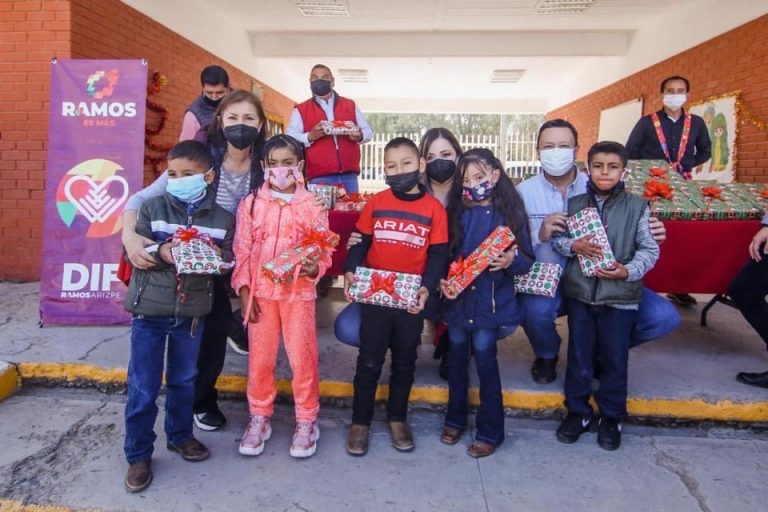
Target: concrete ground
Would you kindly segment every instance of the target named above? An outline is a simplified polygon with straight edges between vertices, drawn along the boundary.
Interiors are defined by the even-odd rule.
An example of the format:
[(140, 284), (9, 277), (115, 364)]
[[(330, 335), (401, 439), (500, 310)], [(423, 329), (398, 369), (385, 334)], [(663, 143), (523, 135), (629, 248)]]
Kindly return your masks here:
[[(439, 443), (442, 414), (423, 410), (411, 412), (417, 447), (413, 453), (398, 453), (391, 446), (384, 422), (375, 422), (368, 456), (352, 458), (343, 450), (349, 411), (326, 407), (321, 411), (321, 435), (317, 455), (307, 460), (293, 460), (288, 453), (293, 426), (291, 407), (279, 405), (274, 418), (273, 435), (261, 457), (249, 458), (238, 455), (236, 449), (246, 412), (243, 401), (221, 401), (231, 424), (219, 432), (198, 432), (199, 438), (213, 450), (210, 460), (190, 464), (165, 449), (164, 435), (158, 437), (153, 464), (154, 480), (148, 489), (136, 495), (125, 492), (122, 482), (126, 468), (122, 454), (124, 397), (89, 390), (37, 389), (23, 390), (0, 405), (0, 510), (30, 503), (93, 510), (191, 511), (195, 510), (260, 511), (556, 511), (763, 511), (768, 497), (768, 433), (723, 428), (701, 429), (667, 429), (627, 425), (621, 450), (609, 453), (597, 447), (595, 434), (587, 434), (575, 445), (563, 445), (555, 440), (555, 420), (507, 419), (507, 438), (495, 455), (478, 461), (467, 456), (468, 435), (454, 447)], [(162, 432), (161, 420), (155, 430)]]
[[(22, 385), (13, 395), (0, 403), (0, 511), (120, 510), (173, 511), (203, 510), (326, 511), (566, 510), (613, 511), (763, 511), (768, 500), (768, 391), (736, 383), (735, 372), (768, 370), (768, 358), (761, 340), (734, 310), (718, 304), (711, 312), (707, 329), (697, 325), (701, 305), (681, 312), (684, 323), (676, 333), (632, 351), (630, 365), (630, 404), (633, 415), (698, 421), (683, 428), (665, 428), (631, 420), (625, 424), (623, 448), (611, 453), (600, 450), (592, 433), (570, 447), (556, 442), (554, 412), (561, 404), (563, 363), (556, 382), (545, 387), (532, 383), (528, 372), (533, 355), (521, 331), (501, 342), (499, 355), (507, 405), (512, 406), (506, 423), (507, 439), (494, 456), (476, 461), (465, 454), (471, 435), (452, 448), (438, 441), (447, 386), (439, 379), (426, 334), (417, 368), (414, 408), (411, 415), (418, 448), (406, 455), (391, 448), (381, 410), (374, 425), (370, 453), (364, 458), (349, 457), (343, 449), (350, 410), (333, 406), (335, 397), (348, 397), (357, 352), (332, 338), (333, 317), (345, 305), (338, 289), (317, 304), (324, 401), (318, 454), (306, 461), (294, 460), (287, 454), (293, 429), (292, 409), (282, 398), (273, 421), (274, 433), (264, 454), (254, 459), (238, 456), (236, 447), (248, 414), (242, 394), (247, 358), (228, 351), (222, 388), (232, 391), (221, 405), (230, 422), (221, 432), (195, 432), (214, 452), (209, 461), (191, 464), (165, 450), (161, 415), (158, 421), (153, 485), (138, 495), (126, 494), (122, 482), (126, 468), (122, 453), (124, 395), (120, 394), (129, 354), (129, 327), (38, 327), (38, 283), (0, 283), (0, 359), (18, 364)], [(281, 353), (278, 373), (283, 379), (290, 376), (285, 355)], [(118, 393), (68, 387), (92, 385)], [(735, 424), (706, 420), (734, 420)]]
[[(680, 419), (687, 418), (768, 422), (768, 391), (743, 385), (734, 379), (738, 371), (768, 371), (768, 356), (764, 344), (735, 309), (717, 304), (709, 313), (709, 327), (699, 327), (699, 314), (708, 296), (699, 296), (699, 306), (679, 309), (683, 323), (676, 332), (665, 338), (648, 343), (631, 351), (629, 387), (631, 414), (639, 416), (668, 416)], [(82, 364), (100, 369), (126, 369), (129, 356), (129, 327), (38, 327), (38, 283), (0, 283), (0, 360), (23, 363), (56, 363), (43, 370), (29, 365), (21, 367), (22, 379), (71, 373), (76, 380), (88, 380), (89, 373)], [(562, 346), (557, 380), (549, 385), (535, 384), (530, 377), (530, 365), (534, 356), (521, 328), (515, 334), (500, 342), (499, 358), (506, 403), (511, 408), (533, 411), (555, 409), (561, 405), (566, 344)], [(332, 333), (334, 317), (346, 304), (339, 289), (333, 289), (329, 297), (318, 301), (318, 335), (320, 350), (320, 371), (325, 396), (349, 396), (357, 350), (337, 341)], [(446, 403), (447, 387), (437, 374), (437, 361), (433, 360), (430, 336), (426, 332), (417, 365), (414, 398), (436, 404)], [(242, 393), (247, 367), (247, 358), (228, 349), (224, 373), (235, 377), (235, 384), (228, 389)], [(281, 352), (277, 373), (281, 379), (291, 378), (285, 354)], [(566, 319), (558, 320), (560, 333), (567, 339)], [(74, 364), (59, 373), (60, 362)]]

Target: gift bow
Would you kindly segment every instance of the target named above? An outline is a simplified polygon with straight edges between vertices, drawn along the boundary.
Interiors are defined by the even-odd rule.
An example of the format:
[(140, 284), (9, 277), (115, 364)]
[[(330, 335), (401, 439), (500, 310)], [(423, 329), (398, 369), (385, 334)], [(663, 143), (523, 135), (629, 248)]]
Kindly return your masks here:
[(317, 245), (324, 249), (328, 249), (336, 247), (339, 242), (339, 235), (329, 230), (314, 229), (305, 237), (301, 244), (302, 246)]
[(714, 199), (718, 199), (725, 202), (725, 198), (721, 196), (723, 190), (716, 186), (707, 186), (701, 188), (701, 191), (704, 196), (710, 199), (710, 201)]
[(213, 244), (213, 243), (210, 237), (207, 233), (201, 233), (194, 227), (185, 228), (179, 227), (174, 234), (172, 238), (179, 241), (188, 243), (194, 239), (197, 239), (209, 244)]
[(669, 200), (673, 199), (673, 188), (667, 183), (654, 180), (649, 180), (645, 182), (645, 190), (643, 196), (648, 199), (663, 198)]
[(652, 177), (661, 178), (666, 178), (667, 176), (667, 172), (663, 169), (659, 167), (650, 167), (649, 172)]
[(382, 291), (398, 302), (402, 300), (402, 299), (395, 289), (395, 283), (397, 276), (394, 274), (389, 274), (387, 275), (376, 272), (374, 272), (371, 279), (371, 284), (368, 290), (362, 294), (362, 298), (368, 298), (380, 291)]
[(759, 193), (762, 197), (767, 198), (768, 198), (768, 188), (763, 188)]
[(479, 260), (474, 258), (466, 260), (462, 257), (460, 255), (458, 259), (450, 264), (447, 279), (449, 281), (453, 279), (469, 273), (475, 273), (475, 271), (480, 270), (481, 265)]

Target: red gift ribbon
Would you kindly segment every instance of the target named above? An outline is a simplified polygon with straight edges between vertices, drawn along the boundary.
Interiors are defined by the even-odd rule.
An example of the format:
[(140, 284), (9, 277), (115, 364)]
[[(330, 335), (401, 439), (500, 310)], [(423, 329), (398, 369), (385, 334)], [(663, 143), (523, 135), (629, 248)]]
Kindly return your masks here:
[(654, 180), (649, 180), (645, 182), (645, 190), (643, 196), (648, 199), (656, 199), (661, 198), (669, 200), (673, 199), (673, 188), (667, 183)]
[(339, 236), (335, 233), (329, 230), (312, 230), (304, 239), (301, 244), (301, 246), (319, 245), (321, 247), (325, 249), (335, 248), (339, 242)]
[(395, 300), (399, 302), (403, 299), (395, 290), (395, 283), (397, 276), (394, 274), (383, 274), (376, 272), (374, 272), (371, 279), (371, 285), (369, 289), (361, 295), (361, 298), (369, 298), (379, 291), (383, 291)]
[(667, 178), (667, 172), (663, 169), (659, 167), (650, 167), (649, 172), (652, 177), (661, 178)]
[(709, 198), (711, 203), (711, 200), (716, 199), (723, 201), (726, 199), (722, 197), (722, 189), (716, 186), (707, 186), (701, 188), (701, 191), (704, 196)]
[(457, 260), (451, 263), (449, 267), (449, 271), (447, 276), (447, 280), (451, 280), (471, 272), (474, 270), (479, 270), (481, 264), (479, 260), (475, 258), (471, 258), (466, 260), (460, 256)]
[(338, 199), (337, 201), (359, 203), (367, 201), (367, 197), (357, 192), (353, 192), (345, 195)]
[(765, 198), (768, 198), (768, 189), (765, 188), (759, 192), (760, 195)]
[(201, 233), (194, 227), (185, 228), (179, 227), (174, 234), (172, 238), (173, 240), (177, 240), (181, 242), (190, 242), (194, 239), (200, 240), (210, 245), (213, 245), (213, 242), (210, 237), (207, 233)]

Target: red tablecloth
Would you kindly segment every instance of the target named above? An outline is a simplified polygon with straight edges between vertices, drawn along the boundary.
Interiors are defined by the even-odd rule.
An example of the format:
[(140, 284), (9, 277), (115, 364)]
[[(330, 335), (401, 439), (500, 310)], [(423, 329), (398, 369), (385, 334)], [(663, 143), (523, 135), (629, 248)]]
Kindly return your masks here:
[(746, 262), (748, 258), (748, 245), (754, 235), (760, 228), (760, 221), (664, 221), (667, 231), (667, 239), (661, 246), (661, 257), (654, 269), (646, 275), (644, 282), (645, 286), (657, 292), (721, 294), (725, 292), (729, 283)]
[(329, 212), (329, 229), (340, 235), (340, 242), (332, 256), (332, 265), (325, 275), (330, 276), (336, 276), (343, 274), (343, 265), (347, 255), (346, 245), (350, 234), (355, 230), (355, 225), (359, 216), (359, 212), (350, 212), (331, 210)]

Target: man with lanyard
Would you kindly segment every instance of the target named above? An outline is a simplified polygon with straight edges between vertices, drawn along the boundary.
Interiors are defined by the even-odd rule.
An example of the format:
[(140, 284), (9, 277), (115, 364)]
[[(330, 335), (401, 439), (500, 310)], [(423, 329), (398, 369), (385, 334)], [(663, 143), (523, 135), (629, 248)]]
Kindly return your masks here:
[(225, 69), (217, 65), (211, 65), (203, 69), (200, 76), (202, 91), (200, 96), (193, 101), (187, 109), (183, 118), (181, 131), (179, 141), (194, 139), (200, 130), (208, 127), (223, 96), (230, 91), (228, 74)]
[[(643, 117), (638, 121), (628, 138), (626, 145), (630, 159), (662, 159), (667, 161), (673, 169), (682, 175), (686, 180), (690, 180), (693, 169), (711, 158), (711, 142), (705, 122), (702, 118), (684, 111), (683, 106), (686, 102), (690, 88), (688, 79), (680, 76), (673, 76), (662, 80), (660, 88), (664, 107), (658, 111)], [(693, 305), (697, 301), (688, 294), (670, 294), (667, 298), (681, 305)]]
[[(359, 145), (369, 141), (372, 136), (372, 131), (354, 101), (338, 95), (333, 89), (335, 82), (330, 68), (320, 63), (311, 68), (310, 85), (313, 97), (296, 106), (293, 110), (287, 130), (287, 134), (302, 142), (306, 148), (306, 163), (307, 177), (310, 183), (340, 185), (349, 193), (359, 191), (357, 176), (360, 172), (360, 152)], [(326, 135), (323, 121), (347, 122), (351, 125), (348, 135)]]
[[(554, 119), (546, 122), (540, 127), (537, 138), (537, 149), (542, 169), (541, 173), (522, 182), (516, 187), (523, 200), (530, 220), (532, 241), (537, 262), (558, 263), (564, 268), (567, 260), (552, 249), (550, 241), (553, 233), (566, 231), (567, 199), (586, 192), (588, 179), (587, 174), (579, 171), (575, 165), (575, 155), (578, 148), (578, 135), (575, 127), (565, 120)], [(561, 341), (555, 322), (557, 317), (567, 313), (562, 298), (562, 291), (559, 287), (554, 298), (536, 295), (521, 294), (517, 296), (523, 315), (522, 325), (534, 351), (535, 359), (531, 369), (533, 380), (540, 384), (548, 384), (555, 380)], [(676, 329), (680, 321), (678, 313), (668, 301), (649, 290), (644, 289), (637, 322), (631, 337), (631, 347), (662, 337)], [(667, 237), (663, 223), (652, 217), (649, 222), (653, 238), (660, 243)]]

